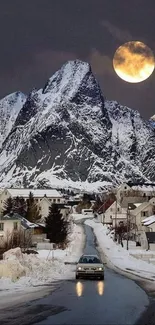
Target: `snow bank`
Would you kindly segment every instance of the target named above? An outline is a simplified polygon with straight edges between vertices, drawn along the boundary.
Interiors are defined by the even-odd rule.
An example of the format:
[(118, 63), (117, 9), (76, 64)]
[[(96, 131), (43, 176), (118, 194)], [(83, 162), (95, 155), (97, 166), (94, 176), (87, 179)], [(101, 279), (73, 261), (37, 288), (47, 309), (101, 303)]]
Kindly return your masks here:
[(77, 225), (73, 225), (72, 232), (70, 236), (70, 242), (68, 248), (65, 250), (54, 250), (54, 259), (52, 259), (51, 251), (39, 251), (39, 254), (22, 254), (20, 248), (6, 252), (4, 255), (4, 260), (0, 262), (0, 284), (1, 290), (12, 289), (22, 289), (25, 287), (31, 287), (39, 285), (43, 285), (59, 279), (65, 279), (74, 278), (75, 274), (75, 265), (65, 265), (65, 262), (76, 262), (82, 254), (84, 243), (85, 238), (83, 228)]
[(110, 236), (107, 231), (107, 227), (102, 225), (101, 223), (97, 223), (93, 220), (86, 220), (85, 223), (93, 228), (96, 237), (98, 241), (100, 247), (105, 254), (108, 260), (116, 267), (126, 272), (129, 272), (137, 276), (140, 276), (148, 280), (150, 280), (154, 281), (155, 279), (155, 265), (146, 262), (139, 259), (135, 258), (130, 255), (130, 251), (127, 251), (123, 246), (123, 248), (119, 245), (116, 244)]
[(94, 219), (94, 215), (90, 214), (87, 215), (74, 213), (71, 215), (73, 219), (76, 224), (81, 223), (83, 223), (85, 220), (90, 219)]
[(16, 281), (21, 277), (25, 275), (26, 275), (26, 268), (24, 268), (18, 260), (11, 260), (5, 261), (5, 260), (0, 263), (0, 278), (5, 278), (3, 277), (9, 278), (13, 281)]
[(15, 260), (17, 259), (19, 260), (23, 258), (23, 255), (20, 248), (18, 247), (14, 249), (11, 249), (7, 251), (3, 254), (3, 259), (5, 260), (9, 260), (7, 259), (11, 260)]

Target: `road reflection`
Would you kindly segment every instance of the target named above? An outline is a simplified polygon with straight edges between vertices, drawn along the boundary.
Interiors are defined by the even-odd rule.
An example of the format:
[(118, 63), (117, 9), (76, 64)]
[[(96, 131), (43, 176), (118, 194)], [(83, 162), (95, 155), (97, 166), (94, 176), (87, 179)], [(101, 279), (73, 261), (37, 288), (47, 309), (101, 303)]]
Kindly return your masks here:
[(98, 281), (97, 284), (97, 290), (99, 295), (102, 296), (104, 292), (104, 282), (102, 281)]
[(79, 282), (79, 280), (76, 284), (76, 292), (78, 297), (82, 296), (83, 290), (83, 286), (82, 282)]

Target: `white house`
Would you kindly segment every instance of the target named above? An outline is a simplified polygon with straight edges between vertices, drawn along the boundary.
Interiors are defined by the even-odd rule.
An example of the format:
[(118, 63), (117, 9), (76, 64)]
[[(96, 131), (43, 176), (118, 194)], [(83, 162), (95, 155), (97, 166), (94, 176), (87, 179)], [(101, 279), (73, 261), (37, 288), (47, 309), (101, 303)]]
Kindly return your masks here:
[[(154, 215), (155, 211), (155, 198), (151, 198), (148, 202), (144, 202), (140, 204), (139, 203), (135, 209), (130, 211), (130, 218), (131, 228), (135, 229), (135, 232), (133, 229), (133, 233), (134, 232), (136, 236), (137, 235), (141, 234), (141, 232), (147, 231), (147, 225), (146, 225), (142, 222), (147, 218), (153, 215)], [(133, 228), (132, 226), (133, 224)]]
[(131, 186), (131, 187), (127, 184), (122, 184), (122, 185), (117, 188), (119, 189), (116, 189), (116, 196), (117, 200), (121, 205), (122, 207), (127, 208), (128, 204), (131, 203), (142, 203), (150, 200), (155, 194), (153, 187), (145, 186)]
[[(43, 220), (48, 216), (49, 211), (49, 207), (50, 207), (52, 203), (56, 203), (55, 202), (51, 202), (47, 197), (45, 197), (41, 199), (38, 204), (40, 213), (42, 217), (42, 221)], [(70, 211), (70, 207), (66, 206), (64, 202), (59, 202), (61, 203), (57, 203), (58, 207), (60, 210), (60, 211), (65, 218), (69, 213)]]
[(135, 185), (129, 186), (129, 185), (125, 183), (123, 184), (122, 184), (115, 190), (116, 194), (118, 200), (121, 199), (122, 195), (125, 196), (125, 194), (132, 191), (136, 193), (136, 192), (140, 194), (140, 196), (145, 197), (149, 197), (149, 199), (154, 196), (155, 196), (155, 184), (153, 185), (146, 184), (142, 185)]
[(124, 197), (125, 193), (126, 193), (130, 190), (130, 186), (125, 183), (123, 184), (121, 184), (116, 190), (116, 194), (115, 192), (117, 200), (120, 202), (123, 195)]
[(23, 197), (25, 200), (28, 199), (30, 192), (33, 193), (34, 198), (37, 204), (39, 204), (43, 198), (47, 198), (50, 203), (50, 204), (55, 203), (64, 203), (65, 201), (65, 200), (61, 194), (56, 190), (50, 189), (27, 189), (19, 188), (15, 189), (9, 188), (11, 189), (4, 189), (0, 194), (0, 214), (1, 216), (4, 207), (4, 203), (6, 200), (6, 199), (10, 197), (15, 198), (18, 196), (19, 197)]
[(113, 224), (111, 225), (115, 226), (115, 221), (117, 226), (120, 221), (124, 221), (124, 223), (127, 219), (127, 209), (123, 208), (120, 204), (120, 203), (116, 201), (114, 202), (113, 202), (111, 206), (105, 211), (104, 216), (104, 221), (102, 221), (106, 224)]
[(16, 233), (21, 233), (22, 231), (23, 235), (25, 230), (26, 231), (25, 235), (24, 235), (25, 239), (29, 237), (33, 241), (34, 238), (36, 242), (36, 236), (42, 236), (42, 240), (44, 238), (46, 238), (45, 231), (44, 232), (45, 227), (43, 225), (39, 224), (35, 224), (20, 216), (19, 214), (15, 213), (13, 214), (11, 213), (4, 216), (1, 216), (0, 221), (0, 247), (3, 247), (7, 241), (8, 243), (12, 239), (12, 235)]

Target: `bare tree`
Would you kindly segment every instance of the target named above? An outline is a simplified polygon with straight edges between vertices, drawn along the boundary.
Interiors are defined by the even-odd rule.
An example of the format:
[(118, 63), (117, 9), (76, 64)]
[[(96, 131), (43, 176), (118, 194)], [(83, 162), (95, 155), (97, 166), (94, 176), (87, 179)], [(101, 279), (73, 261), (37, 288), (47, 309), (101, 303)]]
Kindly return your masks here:
[(5, 250), (3, 251), (6, 251), (13, 248), (20, 247), (21, 249), (24, 248), (28, 248), (32, 246), (32, 232), (28, 230), (20, 230), (16, 231), (12, 231), (12, 232), (7, 231), (6, 235), (1, 241), (1, 248)]

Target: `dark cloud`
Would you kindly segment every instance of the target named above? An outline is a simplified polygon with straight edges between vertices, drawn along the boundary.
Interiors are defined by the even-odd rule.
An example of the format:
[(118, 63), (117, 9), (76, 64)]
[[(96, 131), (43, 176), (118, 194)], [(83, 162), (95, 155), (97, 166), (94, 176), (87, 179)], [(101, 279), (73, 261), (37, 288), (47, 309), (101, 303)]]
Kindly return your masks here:
[(120, 0), (52, 0), (6, 0), (0, 2), (0, 42), (1, 46), (0, 53), (0, 95), (1, 97), (17, 89), (27, 92), (33, 87), (42, 87), (46, 81), (65, 61), (76, 58), (88, 61), (92, 64), (93, 71), (99, 80), (104, 93), (111, 99), (115, 99), (127, 105), (140, 110), (142, 114), (147, 117), (154, 114), (154, 99), (155, 75), (152, 76), (144, 83), (133, 85), (125, 83), (117, 77), (113, 70), (112, 64), (113, 56), (117, 48), (125, 42), (136, 40), (144, 42), (155, 52), (154, 29), (154, 19), (155, 5), (154, 0), (132, 0), (128, 1)]

